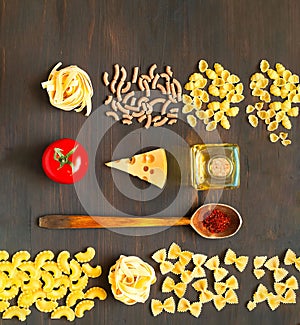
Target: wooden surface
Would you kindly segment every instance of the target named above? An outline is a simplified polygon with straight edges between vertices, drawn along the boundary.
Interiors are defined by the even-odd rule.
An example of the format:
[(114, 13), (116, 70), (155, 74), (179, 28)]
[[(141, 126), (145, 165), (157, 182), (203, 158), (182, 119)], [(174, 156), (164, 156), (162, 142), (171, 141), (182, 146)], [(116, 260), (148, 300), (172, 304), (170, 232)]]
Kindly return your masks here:
[[(299, 229), (300, 204), (299, 175), (299, 118), (293, 119), (293, 127), (289, 134), (294, 143), (287, 148), (269, 142), (265, 128), (262, 124), (255, 130), (246, 121), (245, 106), (255, 101), (248, 88), (249, 76), (257, 70), (260, 59), (267, 58), (272, 65), (279, 61), (295, 73), (300, 74), (300, 2), (296, 0), (283, 1), (279, 0), (139, 1), (29, 1), (1, 0), (0, 121), (0, 228), (1, 248), (13, 253), (21, 249), (30, 251), (33, 257), (40, 250), (51, 249), (56, 253), (66, 249), (73, 254), (90, 246), (96, 247), (95, 263), (103, 265), (103, 274), (97, 283), (108, 291), (108, 299), (103, 302), (96, 301), (95, 308), (82, 319), (77, 319), (74, 324), (194, 324), (200, 322), (207, 324), (263, 324), (300, 325), (300, 295), (297, 290), (297, 305), (282, 305), (273, 313), (263, 302), (251, 313), (245, 308), (259, 282), (252, 274), (252, 260), (255, 255), (278, 255), (282, 259), (288, 247), (300, 254)], [(217, 199), (238, 209), (243, 218), (243, 226), (237, 235), (229, 239), (213, 241), (202, 239), (189, 227), (174, 227), (145, 236), (128, 235), (103, 229), (77, 230), (47, 230), (38, 227), (38, 217), (47, 214), (86, 214), (75, 187), (53, 183), (44, 174), (41, 167), (41, 156), (46, 146), (54, 140), (64, 137), (76, 138), (87, 119), (82, 113), (64, 112), (50, 106), (46, 92), (41, 89), (40, 82), (45, 81), (51, 68), (61, 60), (64, 66), (75, 64), (88, 71), (94, 85), (93, 112), (99, 111), (108, 92), (100, 80), (104, 71), (112, 71), (113, 64), (118, 63), (130, 70), (136, 64), (145, 72), (155, 62), (161, 71), (166, 65), (171, 65), (177, 79), (185, 83), (202, 57), (212, 64), (218, 61), (231, 71), (239, 75), (245, 86), (245, 100), (240, 105), (241, 111), (229, 131), (218, 129), (222, 141), (239, 144), (241, 152), (241, 185), (239, 189), (211, 193), (195, 193), (186, 183), (180, 197), (175, 197), (179, 191), (177, 179), (183, 180), (189, 168), (182, 170), (173, 158), (174, 169), (179, 176), (172, 181), (168, 193), (148, 204), (132, 201), (119, 193), (111, 179), (111, 172), (103, 167), (104, 162), (110, 160), (113, 149), (132, 129), (118, 125), (114, 126), (106, 135), (96, 155), (97, 161), (95, 168), (104, 200), (99, 199), (87, 183), (85, 190), (90, 196), (95, 208), (91, 213), (106, 215), (114, 206), (116, 215), (132, 214), (137, 215), (154, 214), (166, 208), (174, 201), (178, 211), (191, 207), (191, 212), (201, 203)], [(163, 314), (155, 318), (150, 313), (150, 299), (144, 304), (127, 306), (113, 299), (107, 279), (109, 269), (120, 255), (137, 255), (155, 267), (158, 279), (152, 287), (150, 298), (164, 299), (169, 296), (161, 293), (162, 276), (158, 273), (158, 266), (151, 258), (152, 253), (160, 248), (167, 247), (175, 240), (182, 248), (211, 256), (218, 254), (222, 259), (227, 248), (231, 248), (239, 255), (248, 255), (251, 262), (242, 274), (229, 265), (230, 273), (237, 275), (240, 284), (238, 305), (228, 306), (218, 313), (211, 303), (205, 304), (198, 320), (187, 313)], [(26, 324), (67, 324), (66, 320), (51, 321), (48, 314), (42, 314), (33, 307)], [(198, 142), (196, 134), (183, 123), (171, 129), (189, 146)], [(272, 290), (271, 273), (262, 280)], [(118, 154), (132, 154), (131, 143)], [(137, 142), (135, 151), (142, 150), (149, 145)], [(98, 131), (90, 128), (88, 142)], [(295, 274), (300, 282), (300, 274), (289, 267), (290, 274)], [(196, 300), (195, 293), (190, 289), (187, 296)], [(101, 129), (108, 119), (104, 117), (98, 125)], [(165, 209), (164, 216), (170, 216)], [(0, 320), (0, 324), (10, 323)], [(213, 133), (209, 138), (214, 141)]]

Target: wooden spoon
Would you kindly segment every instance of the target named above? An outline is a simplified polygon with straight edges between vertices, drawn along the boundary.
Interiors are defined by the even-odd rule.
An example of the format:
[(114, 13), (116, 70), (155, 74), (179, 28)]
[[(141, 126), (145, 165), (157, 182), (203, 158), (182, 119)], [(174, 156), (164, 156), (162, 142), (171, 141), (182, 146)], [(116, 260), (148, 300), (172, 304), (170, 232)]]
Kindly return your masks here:
[[(124, 217), (102, 216), (67, 215), (46, 215), (39, 218), (39, 226), (44, 228), (53, 229), (99, 228), (118, 228), (157, 227), (180, 226), (191, 225), (196, 232), (203, 237), (212, 239), (225, 238), (232, 236), (240, 229), (242, 222), (240, 214), (233, 208), (227, 205), (210, 203), (202, 206), (195, 211), (191, 218), (184, 217), (180, 218), (174, 217)], [(224, 232), (215, 234), (211, 233), (204, 227), (202, 222), (207, 212), (209, 212), (216, 207), (231, 217), (231, 225)]]

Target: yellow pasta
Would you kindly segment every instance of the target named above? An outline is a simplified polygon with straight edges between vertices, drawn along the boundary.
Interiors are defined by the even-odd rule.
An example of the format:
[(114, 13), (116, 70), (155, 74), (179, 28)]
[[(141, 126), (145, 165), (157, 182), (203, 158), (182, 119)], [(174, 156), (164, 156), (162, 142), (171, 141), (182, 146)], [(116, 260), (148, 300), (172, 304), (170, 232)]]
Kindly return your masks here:
[(7, 273), (10, 276), (8, 277), (12, 277), (16, 274), (17, 270), (13, 265), (11, 262), (7, 261), (1, 261), (0, 264), (0, 271), (3, 272)]
[(202, 73), (206, 71), (208, 67), (208, 63), (204, 60), (200, 60), (198, 66), (200, 72)]
[(171, 271), (174, 267), (173, 263), (169, 262), (171, 261), (166, 261), (167, 255), (166, 249), (160, 249), (152, 255), (152, 259), (158, 263), (160, 264), (160, 270), (162, 274), (165, 274)]
[(232, 289), (228, 289), (225, 294), (225, 296), (219, 295), (215, 295), (213, 299), (214, 304), (215, 308), (219, 311), (223, 309), (226, 305), (227, 303), (230, 304), (238, 304), (238, 298), (234, 290)]
[(224, 67), (219, 63), (215, 63), (214, 65), (214, 69), (218, 76), (222, 76), (221, 75), (224, 70)]
[(291, 122), (289, 118), (286, 116), (282, 119), (281, 123), (284, 128), (288, 129), (288, 130), (292, 128)]
[(199, 278), (204, 277), (206, 276), (204, 268), (202, 266), (205, 262), (207, 260), (207, 256), (202, 254), (194, 254), (192, 258), (193, 262), (195, 266), (192, 271), (193, 278)]
[(278, 127), (278, 123), (277, 121), (273, 121), (268, 125), (267, 130), (271, 132), (277, 129)]
[(87, 110), (85, 116), (90, 116), (92, 106), (91, 99), (93, 95), (93, 87), (90, 78), (86, 72), (75, 65), (68, 66), (58, 71), (57, 69), (63, 64), (60, 61), (52, 70), (48, 78), (48, 81), (42, 82), (42, 88), (47, 90), (50, 102), (53, 106), (66, 111), (74, 110), (77, 112), (81, 112), (86, 106)]
[(208, 91), (210, 95), (211, 94), (213, 96), (218, 97), (220, 94), (219, 88), (216, 86), (212, 84), (208, 87)]
[(200, 314), (202, 309), (202, 303), (199, 301), (191, 303), (185, 298), (181, 298), (178, 303), (177, 310), (179, 312), (185, 312), (189, 311), (191, 314), (192, 315), (197, 318)]
[(66, 305), (69, 307), (71, 307), (75, 305), (77, 301), (77, 300), (81, 300), (85, 298), (85, 295), (82, 290), (74, 290), (76, 291), (72, 291), (67, 295), (66, 300)]
[(208, 284), (207, 279), (202, 279), (195, 281), (192, 285), (195, 290), (199, 292), (200, 292), (199, 299), (201, 303), (206, 303), (212, 300), (214, 296), (214, 294), (210, 291), (208, 289)]
[(258, 125), (258, 119), (255, 115), (251, 114), (248, 116), (248, 120), (252, 127), (257, 127)]
[(175, 312), (176, 307), (175, 302), (173, 297), (169, 297), (162, 302), (160, 300), (154, 299), (151, 300), (151, 309), (153, 316), (157, 316), (158, 315), (163, 311), (174, 314)]
[(42, 288), (42, 283), (39, 279), (35, 279), (31, 278), (28, 282), (25, 283), (21, 283), (21, 289), (24, 291), (34, 291), (38, 290)]
[(54, 301), (62, 299), (67, 293), (68, 289), (66, 286), (62, 285), (56, 288), (56, 289), (46, 293), (46, 298)]
[(257, 304), (255, 302), (251, 301), (250, 300), (247, 304), (247, 308), (250, 312), (251, 311), (256, 308)]
[(288, 289), (284, 295), (285, 296), (281, 297), (280, 301), (285, 304), (295, 304), (296, 302), (296, 295), (294, 290), (292, 289)]
[(261, 269), (254, 269), (253, 272), (254, 276), (258, 279), (261, 279), (265, 274), (265, 270)]
[(54, 278), (60, 278), (62, 276), (62, 272), (59, 268), (56, 262), (52, 261), (47, 261), (42, 267), (42, 269), (46, 271), (51, 273), (52, 274)]
[(253, 302), (258, 303), (262, 302), (266, 300), (269, 294), (268, 290), (263, 284), (259, 284), (256, 291), (253, 295)]
[(283, 268), (281, 268), (279, 267), (280, 263), (278, 256), (274, 256), (266, 261), (264, 265), (268, 270), (273, 271), (273, 275), (276, 282), (278, 282), (282, 280), (288, 273), (288, 271)]
[(66, 306), (60, 306), (58, 307), (52, 311), (51, 315), (51, 319), (59, 319), (63, 317), (65, 317), (70, 321), (74, 321), (75, 317), (75, 313), (70, 307)]
[(298, 258), (296, 255), (294, 251), (290, 249), (288, 249), (285, 254), (284, 260), (284, 264), (287, 265), (294, 265), (296, 269), (300, 272), (300, 255)]
[(214, 288), (217, 294), (220, 295), (224, 293), (227, 289), (238, 289), (239, 287), (238, 281), (234, 275), (232, 275), (224, 282), (215, 282), (214, 284)]
[(84, 263), (82, 266), (82, 270), (88, 277), (93, 278), (99, 277), (102, 273), (102, 269), (100, 265), (93, 267), (89, 264), (88, 263)]
[(5, 319), (13, 319), (11, 318), (16, 317), (20, 320), (18, 321), (25, 321), (27, 316), (31, 313), (31, 310), (26, 308), (21, 308), (17, 306), (11, 306), (6, 309), (2, 315), (2, 318)]
[(215, 121), (210, 121), (206, 126), (206, 131), (211, 131), (215, 130), (217, 126), (217, 122)]
[(256, 256), (253, 261), (254, 268), (257, 269), (262, 267), (266, 261), (267, 260), (267, 256)]
[(36, 308), (40, 311), (44, 313), (47, 313), (51, 312), (58, 307), (58, 302), (56, 301), (48, 300), (41, 298), (43, 299), (37, 299), (37, 301), (35, 303)]
[(188, 124), (192, 127), (195, 127), (197, 123), (197, 121), (195, 117), (196, 116), (190, 115), (187, 116), (187, 120)]
[(9, 254), (8, 252), (4, 250), (0, 250), (0, 261), (7, 261), (9, 258)]
[(274, 70), (273, 69), (269, 69), (268, 68), (267, 73), (269, 77), (269, 78), (274, 80), (279, 78), (280, 77), (278, 73)]
[(221, 267), (220, 268), (220, 263), (219, 258), (216, 254), (216, 256), (212, 257), (208, 260), (206, 262), (204, 265), (209, 269), (213, 271), (215, 281), (221, 281), (228, 273), (228, 272), (225, 268)]
[(267, 298), (267, 302), (269, 306), (272, 311), (276, 310), (279, 306), (281, 302), (281, 297), (277, 295), (272, 294), (274, 293), (269, 293), (268, 297)]
[(175, 284), (175, 281), (171, 278), (167, 276), (163, 282), (162, 287), (162, 292), (165, 293), (169, 293), (173, 291), (176, 295), (176, 296), (180, 298), (184, 296), (187, 286), (187, 284), (182, 282)]
[(88, 247), (86, 251), (84, 252), (80, 252), (76, 254), (75, 253), (75, 258), (76, 258), (78, 262), (83, 263), (89, 262), (94, 258), (95, 254), (95, 249), (92, 247)]
[(89, 299), (93, 299), (98, 298), (100, 300), (105, 300), (107, 296), (107, 295), (106, 291), (102, 288), (98, 287), (92, 287), (85, 292), (84, 297), (84, 298)]
[(182, 96), (182, 100), (183, 104), (191, 104), (193, 101), (193, 99), (191, 98), (192, 97), (186, 94), (183, 94)]
[(46, 262), (46, 261), (50, 261), (53, 260), (54, 256), (54, 254), (53, 252), (49, 250), (45, 250), (37, 254), (37, 255), (34, 262), (37, 268), (41, 268)]
[(85, 274), (82, 276), (76, 281), (75, 282), (71, 281), (70, 285), (70, 289), (71, 291), (84, 290), (86, 287), (88, 283), (88, 276)]
[(225, 116), (223, 116), (220, 122), (220, 125), (225, 129), (229, 129), (230, 127), (230, 123), (227, 117)]
[(79, 318), (81, 318), (83, 317), (85, 312), (91, 310), (94, 306), (94, 301), (90, 300), (83, 300), (76, 305), (75, 310), (75, 316)]
[(261, 60), (260, 64), (260, 68), (261, 72), (265, 73), (266, 72), (267, 72), (270, 66), (268, 61), (266, 60)]
[(30, 291), (28, 291), (22, 292), (18, 297), (18, 298), (17, 302), (19, 307), (28, 308), (32, 305), (40, 298), (44, 298), (46, 297), (46, 293), (41, 289), (38, 290), (34, 292)]
[(55, 284), (54, 278), (51, 273), (46, 271), (42, 271), (41, 274), (41, 278), (44, 283), (43, 287), (43, 291), (45, 292), (49, 292), (52, 291)]
[(295, 290), (299, 289), (298, 282), (295, 276), (291, 276), (284, 282), (275, 282), (274, 285), (274, 289), (276, 293), (276, 294), (281, 295), (285, 293), (287, 291), (285, 290), (291, 289)]
[(276, 63), (275, 67), (277, 72), (280, 76), (282, 76), (284, 71), (286, 70), (284, 66), (280, 63)]
[(233, 107), (229, 108), (226, 112), (226, 115), (229, 116), (234, 117), (238, 115), (239, 111), (239, 107)]
[(299, 114), (299, 107), (293, 107), (287, 111), (287, 115), (291, 117), (297, 117)]
[(208, 78), (213, 80), (214, 79), (218, 78), (218, 76), (216, 72), (211, 69), (206, 69), (206, 72), (205, 70), (206, 75)]
[(228, 76), (227, 80), (226, 80), (227, 82), (235, 84), (236, 83), (240, 82), (240, 78), (236, 75), (234, 74), (230, 74), (232, 75)]
[(4, 312), (10, 305), (11, 304), (7, 301), (0, 301), (0, 312)]
[(180, 276), (180, 280), (184, 283), (187, 284), (189, 283), (194, 279), (192, 271), (188, 270), (183, 270), (185, 271), (181, 272)]
[(290, 139), (286, 139), (281, 141), (282, 145), (287, 146), (291, 144), (291, 140)]
[(189, 251), (182, 251), (179, 245), (173, 242), (170, 246), (168, 252), (168, 259), (175, 259), (179, 258), (180, 263), (184, 265), (188, 264), (191, 260), (193, 256), (193, 253)]
[(18, 251), (20, 252), (16, 252), (12, 257), (12, 263), (14, 267), (18, 267), (22, 262), (27, 261), (30, 259), (30, 253), (27, 251)]
[(82, 268), (78, 262), (76, 260), (72, 259), (69, 264), (70, 268), (70, 273), (69, 277), (71, 281), (77, 281), (80, 277), (82, 273)]
[(187, 114), (191, 112), (192, 110), (193, 112), (194, 106), (191, 104), (185, 104), (182, 109), (182, 113), (185, 114)]
[(60, 252), (57, 258), (57, 264), (59, 268), (62, 272), (66, 274), (70, 274), (70, 266), (68, 260), (70, 257), (70, 253), (67, 251), (63, 251), (61, 252)]

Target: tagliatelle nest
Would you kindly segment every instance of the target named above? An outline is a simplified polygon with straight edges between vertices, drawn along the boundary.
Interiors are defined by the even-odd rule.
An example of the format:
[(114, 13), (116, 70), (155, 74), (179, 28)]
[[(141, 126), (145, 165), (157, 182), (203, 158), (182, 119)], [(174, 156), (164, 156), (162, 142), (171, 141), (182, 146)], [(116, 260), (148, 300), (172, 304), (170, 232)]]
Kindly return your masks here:
[(52, 70), (49, 75), (48, 81), (42, 82), (42, 88), (47, 90), (50, 102), (55, 107), (67, 111), (75, 110), (77, 112), (81, 112), (86, 106), (87, 110), (85, 115), (89, 116), (92, 108), (91, 99), (93, 92), (92, 84), (90, 78), (86, 72), (75, 65), (66, 67), (58, 71), (57, 69), (63, 64), (60, 61)]
[(132, 305), (138, 302), (143, 303), (148, 299), (150, 292), (150, 286), (156, 282), (155, 272), (152, 266), (142, 260), (136, 256), (127, 256), (121, 255), (114, 265), (110, 269), (108, 280), (111, 285), (111, 289), (113, 294), (116, 299), (128, 305)]

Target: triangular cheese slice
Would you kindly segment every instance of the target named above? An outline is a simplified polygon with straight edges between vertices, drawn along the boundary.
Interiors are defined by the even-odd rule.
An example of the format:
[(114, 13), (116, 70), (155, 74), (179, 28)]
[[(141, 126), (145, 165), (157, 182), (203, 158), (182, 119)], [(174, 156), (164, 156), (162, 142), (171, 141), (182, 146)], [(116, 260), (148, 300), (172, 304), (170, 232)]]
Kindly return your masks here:
[(105, 164), (106, 166), (120, 170), (126, 172), (131, 175), (135, 176), (152, 184), (160, 188), (163, 188), (166, 182), (167, 178), (167, 161), (166, 154), (164, 149), (160, 148), (151, 151), (136, 155), (130, 158), (126, 158), (106, 163)]

